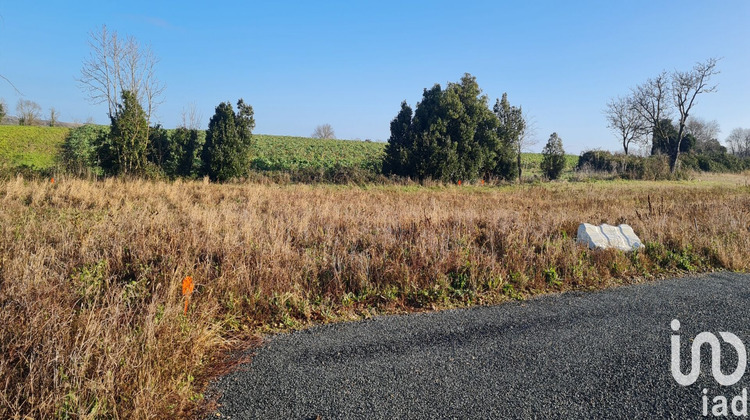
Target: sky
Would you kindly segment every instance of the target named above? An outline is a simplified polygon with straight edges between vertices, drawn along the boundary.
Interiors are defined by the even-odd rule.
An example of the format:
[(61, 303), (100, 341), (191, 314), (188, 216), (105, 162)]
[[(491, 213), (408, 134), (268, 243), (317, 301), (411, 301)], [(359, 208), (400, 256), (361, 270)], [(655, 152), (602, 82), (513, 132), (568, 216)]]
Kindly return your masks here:
[(529, 151), (540, 151), (552, 131), (559, 133), (568, 154), (591, 149), (619, 150), (617, 135), (608, 129), (603, 111), (609, 99), (628, 94), (631, 88), (664, 70), (687, 70), (710, 57), (719, 57), (718, 91), (700, 96), (691, 115), (720, 122), (722, 142), (734, 127), (750, 128), (750, 2), (745, 0), (615, 1), (362, 1), (236, 1), (208, 2), (110, 1), (43, 1), (26, 2), (0, 0), (0, 74), (12, 82), (22, 95), (0, 80), (0, 96), (9, 106), (11, 116), (20, 97), (40, 103), (44, 116), (52, 106), (60, 113), (60, 121), (108, 123), (106, 104), (92, 104), (77, 81), (82, 65), (90, 53), (87, 37), (103, 25), (150, 47), (159, 59), (155, 75), (166, 85), (163, 100), (153, 119), (168, 128), (176, 127), (181, 121), (182, 110), (194, 103), (206, 128), (217, 104), (242, 98), (254, 108), (257, 134), (310, 136), (318, 124), (331, 124), (338, 138), (388, 141), (389, 125), (405, 99), (414, 108), (426, 87), (458, 81), (465, 72), (474, 75), (491, 105), (506, 91), (511, 105), (521, 106), (533, 122), (536, 143)]

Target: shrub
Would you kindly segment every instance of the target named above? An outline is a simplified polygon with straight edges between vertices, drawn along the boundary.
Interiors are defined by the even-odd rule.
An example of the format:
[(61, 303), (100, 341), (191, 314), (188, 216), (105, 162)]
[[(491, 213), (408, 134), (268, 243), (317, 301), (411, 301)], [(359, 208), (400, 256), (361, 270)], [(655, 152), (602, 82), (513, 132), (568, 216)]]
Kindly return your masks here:
[(211, 118), (201, 156), (203, 165), (203, 173), (212, 180), (222, 182), (230, 179), (247, 175), (249, 169), (250, 159), (249, 155), (252, 139), (252, 130), (255, 125), (252, 107), (240, 99), (237, 104), (238, 109), (236, 114), (231, 104), (223, 102), (215, 108), (215, 115)]
[(466, 73), (459, 83), (451, 83), (444, 89), (437, 83), (430, 89), (425, 89), (421, 100), (412, 114), (412, 110), (404, 101), (398, 114), (391, 123), (391, 135), (385, 150), (386, 158), (383, 166), (386, 174), (416, 178), (423, 180), (429, 178), (445, 182), (455, 182), (459, 180), (470, 180), (489, 175), (512, 177), (515, 171), (506, 168), (513, 163), (509, 144), (498, 136), (499, 118), (489, 109), (487, 96), (483, 94), (474, 77)]
[(109, 128), (105, 126), (100, 126), (91, 124), (87, 124), (70, 130), (62, 146), (62, 160), (66, 170), (74, 174), (79, 175), (92, 174), (101, 175), (103, 171), (98, 161), (97, 148), (102, 143), (109, 133)]
[(627, 179), (660, 180), (672, 179), (684, 177), (684, 171), (673, 175), (670, 171), (668, 159), (666, 155), (656, 155), (647, 157), (619, 154), (613, 154), (607, 151), (594, 150), (585, 152), (580, 156), (576, 169), (578, 171), (586, 171), (603, 172)]
[(540, 167), (543, 173), (548, 179), (553, 180), (558, 178), (565, 167), (565, 153), (563, 147), (561, 138), (556, 133), (552, 133), (542, 152), (543, 158)]

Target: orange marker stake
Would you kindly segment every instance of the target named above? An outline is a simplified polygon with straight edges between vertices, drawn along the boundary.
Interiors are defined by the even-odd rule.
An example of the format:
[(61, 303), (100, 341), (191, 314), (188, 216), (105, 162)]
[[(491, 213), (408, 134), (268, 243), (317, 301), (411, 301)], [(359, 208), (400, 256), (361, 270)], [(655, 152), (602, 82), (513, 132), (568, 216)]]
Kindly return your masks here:
[(188, 304), (189, 304), (190, 296), (194, 289), (194, 285), (193, 280), (191, 276), (186, 276), (182, 282), (182, 293), (185, 299), (184, 311), (185, 315), (187, 314)]

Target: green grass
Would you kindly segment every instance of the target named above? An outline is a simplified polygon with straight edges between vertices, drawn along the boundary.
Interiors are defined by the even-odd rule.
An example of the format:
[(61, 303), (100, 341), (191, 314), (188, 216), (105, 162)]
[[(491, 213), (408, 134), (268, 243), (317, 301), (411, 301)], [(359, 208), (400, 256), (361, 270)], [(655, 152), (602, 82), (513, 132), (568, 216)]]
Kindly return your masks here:
[(351, 140), (328, 140), (299, 137), (264, 135), (253, 135), (255, 144), (252, 151), (252, 167), (257, 170), (284, 171), (312, 168), (319, 169), (329, 169), (336, 166), (353, 167), (376, 170), (380, 169), (385, 147), (385, 143), (359, 141)]
[(0, 166), (13, 169), (20, 168), (26, 168), (36, 171), (43, 171), (53, 168), (57, 162), (60, 155), (62, 145), (69, 131), (69, 128), (59, 127), (25, 126), (0, 126)]

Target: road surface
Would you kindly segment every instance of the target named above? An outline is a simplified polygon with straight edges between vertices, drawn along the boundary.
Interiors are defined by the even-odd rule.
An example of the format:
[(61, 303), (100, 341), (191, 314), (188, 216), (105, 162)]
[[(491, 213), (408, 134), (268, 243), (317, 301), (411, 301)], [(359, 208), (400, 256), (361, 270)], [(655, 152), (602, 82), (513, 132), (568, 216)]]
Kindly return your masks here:
[[(208, 418), (314, 419), (349, 418), (697, 418), (727, 411), (729, 417), (742, 412), (742, 391), (750, 386), (750, 371), (732, 386), (720, 386), (711, 373), (711, 353), (706, 344), (701, 359), (702, 372), (693, 385), (679, 385), (670, 371), (672, 335), (681, 337), (681, 372), (688, 373), (691, 361), (690, 344), (700, 332), (732, 332), (746, 345), (750, 345), (750, 274), (719, 273), (616, 288), (603, 291), (544, 296), (526, 301), (493, 306), (401, 316), (386, 316), (364, 321), (323, 326), (270, 338), (257, 352), (249, 365), (217, 381), (213, 386), (219, 406)], [(721, 340), (721, 371), (728, 376), (738, 364), (738, 351)], [(681, 324), (676, 333), (671, 326), (675, 318)]]

